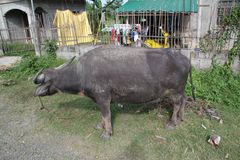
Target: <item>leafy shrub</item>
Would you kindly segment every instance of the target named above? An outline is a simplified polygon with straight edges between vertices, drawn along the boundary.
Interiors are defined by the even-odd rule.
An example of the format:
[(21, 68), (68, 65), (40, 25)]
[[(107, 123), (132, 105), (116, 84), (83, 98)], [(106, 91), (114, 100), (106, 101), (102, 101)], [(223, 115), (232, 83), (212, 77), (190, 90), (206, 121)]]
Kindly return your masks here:
[(44, 43), (44, 50), (48, 56), (55, 58), (57, 57), (56, 52), (58, 48), (57, 43), (55, 40), (46, 40)]
[[(215, 64), (211, 69), (203, 71), (204, 70), (200, 71), (193, 70), (193, 82), (195, 86), (196, 90), (196, 97), (202, 99), (222, 104), (229, 106), (236, 107), (240, 104), (240, 75), (238, 75), (234, 74), (231, 70), (223, 66), (222, 66)], [(191, 86), (188, 84), (186, 88), (187, 94), (191, 96)]]
[(8, 70), (1, 73), (0, 71), (0, 74), (1, 76), (8, 79), (23, 79), (35, 73), (40, 70), (40, 69), (45, 68), (55, 67), (63, 63), (64, 63), (64, 61), (60, 59), (55, 59), (54, 57), (44, 56), (39, 57), (32, 55), (28, 55), (24, 56), (21, 62), (14, 67), (9, 69)]

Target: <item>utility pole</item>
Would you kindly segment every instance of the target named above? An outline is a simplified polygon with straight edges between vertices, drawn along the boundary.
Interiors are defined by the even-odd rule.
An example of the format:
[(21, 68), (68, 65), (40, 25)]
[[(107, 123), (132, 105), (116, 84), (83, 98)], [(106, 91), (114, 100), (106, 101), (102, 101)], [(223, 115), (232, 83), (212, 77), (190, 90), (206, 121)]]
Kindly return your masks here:
[(32, 34), (34, 46), (36, 55), (39, 56), (41, 56), (41, 48), (39, 34), (39, 28), (38, 24), (36, 20), (36, 18), (33, 0), (31, 0), (32, 16), (34, 17), (32, 18), (33, 22), (32, 24), (33, 30), (33, 36)]
[(200, 38), (201, 36), (201, 32), (202, 22), (201, 24), (202, 20), (202, 1), (200, 0), (198, 0), (198, 8), (199, 6), (198, 13), (197, 28), (197, 45), (199, 49)]

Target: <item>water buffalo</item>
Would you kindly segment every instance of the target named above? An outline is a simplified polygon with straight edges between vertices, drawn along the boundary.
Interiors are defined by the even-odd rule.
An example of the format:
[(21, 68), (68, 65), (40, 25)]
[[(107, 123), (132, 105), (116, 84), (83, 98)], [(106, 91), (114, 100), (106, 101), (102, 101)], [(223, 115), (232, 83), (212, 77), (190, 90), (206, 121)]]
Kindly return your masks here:
[(78, 94), (83, 94), (95, 101), (102, 114), (102, 121), (97, 126), (100, 128), (105, 129), (101, 137), (104, 138), (108, 138), (112, 133), (110, 102), (139, 103), (146, 103), (167, 96), (173, 101), (174, 110), (170, 120), (166, 125), (171, 128), (175, 127), (178, 121), (182, 121), (184, 112), (185, 100), (184, 92), (188, 77), (191, 67), (190, 62), (187, 58), (177, 51), (169, 49), (157, 49), (135, 48), (108, 46), (102, 46), (92, 50), (80, 57), (77, 62), (69, 64), (53, 69), (45, 69), (39, 72), (34, 79), (34, 83), (38, 85), (34, 93), (35, 96), (43, 96), (52, 95), (60, 91), (65, 93)]

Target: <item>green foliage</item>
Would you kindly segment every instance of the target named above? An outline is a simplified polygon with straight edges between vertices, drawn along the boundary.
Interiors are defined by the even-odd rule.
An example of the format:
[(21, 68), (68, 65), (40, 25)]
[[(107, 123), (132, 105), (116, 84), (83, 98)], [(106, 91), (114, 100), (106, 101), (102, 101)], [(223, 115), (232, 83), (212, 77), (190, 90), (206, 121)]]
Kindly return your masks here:
[[(196, 88), (196, 97), (200, 99), (205, 99), (205, 100), (218, 103), (233, 107), (237, 107), (240, 103), (240, 75), (238, 75), (234, 74), (231, 70), (226, 67), (220, 65), (214, 64), (212, 68), (208, 70), (204, 71), (197, 71), (193, 70), (193, 82)], [(191, 95), (191, 86), (189, 85), (188, 84), (186, 90), (188, 95)]]
[(44, 56), (38, 57), (33, 55), (27, 54), (23, 57), (23, 58), (21, 62), (19, 63), (14, 67), (2, 72), (0, 72), (0, 76), (1, 76), (6, 79), (11, 79), (15, 80), (27, 78), (27, 76), (29, 76), (35, 73), (41, 69), (44, 68), (54, 67), (59, 65), (63, 63), (64, 61), (60, 59), (56, 59), (55, 57), (49, 56)]
[(233, 63), (236, 56), (239, 55), (240, 49), (240, 35), (237, 40), (238, 41), (235, 41), (233, 46), (231, 50), (230, 50), (228, 55), (228, 59), (225, 64), (226, 67), (230, 68), (232, 64)]
[(234, 37), (238, 38), (237, 39), (234, 43), (233, 47), (230, 50), (228, 54), (228, 58), (225, 64), (226, 67), (230, 68), (236, 56), (239, 55), (240, 49), (240, 20), (239, 22), (240, 16), (240, 6), (235, 6), (237, 7), (232, 8), (230, 12), (225, 15), (224, 16), (223, 21), (222, 21), (218, 31), (210, 31), (201, 39), (199, 44), (201, 49), (205, 52), (209, 51), (219, 53), (226, 45), (228, 41)]
[(226, 61), (225, 66), (229, 67), (231, 66), (233, 62), (235, 57), (238, 55), (239, 55), (240, 49), (240, 16), (240, 6), (236, 6), (238, 7), (233, 8), (231, 12), (226, 16), (224, 17), (224, 21), (223, 26), (228, 33), (228, 34), (232, 35), (232, 34), (236, 36), (237, 38), (237, 39), (234, 43), (234, 44), (229, 53), (227, 63)]
[(46, 40), (44, 43), (44, 50), (48, 56), (53, 57), (51, 58), (56, 58), (57, 56), (56, 52), (58, 48), (57, 42), (54, 40)]
[(230, 29), (231, 31), (237, 33), (235, 34), (239, 34), (240, 28), (239, 29), (240, 25), (240, 20), (239, 22), (240, 15), (240, 6), (235, 6), (237, 7), (232, 8), (231, 12), (224, 17), (224, 20), (222, 25), (224, 26), (222, 27), (226, 27)]
[(114, 13), (116, 9), (120, 7), (122, 5), (123, 1), (124, 0), (116, 0), (112, 3), (109, 3), (112, 1), (108, 0), (107, 3), (108, 5), (105, 6), (106, 8), (105, 12), (106, 11), (105, 17), (106, 15), (106, 23), (111, 24), (115, 19), (115, 13)]
[(112, 24), (113, 20), (115, 20), (115, 12), (116, 8), (120, 7), (123, 2), (122, 0), (107, 0), (105, 5), (103, 6), (101, 2), (101, 0), (92, 0), (89, 2), (87, 1), (86, 5), (86, 9), (88, 14), (88, 18), (90, 23), (91, 28), (94, 34), (98, 34), (98, 33), (101, 29), (102, 25), (101, 21), (102, 17), (102, 12), (105, 12), (105, 16), (106, 24)]

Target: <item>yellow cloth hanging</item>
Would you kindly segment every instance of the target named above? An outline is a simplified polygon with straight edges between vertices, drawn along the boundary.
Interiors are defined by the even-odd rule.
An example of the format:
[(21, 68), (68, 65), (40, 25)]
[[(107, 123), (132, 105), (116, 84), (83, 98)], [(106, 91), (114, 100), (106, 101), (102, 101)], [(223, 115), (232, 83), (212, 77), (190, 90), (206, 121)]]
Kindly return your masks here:
[(93, 41), (93, 37), (92, 33), (87, 16), (87, 14), (85, 11), (79, 14), (75, 14), (73, 13), (69, 10), (61, 11), (57, 10), (53, 23), (57, 28), (58, 37), (59, 41), (59, 45), (75, 45), (75, 44), (91, 42)]

